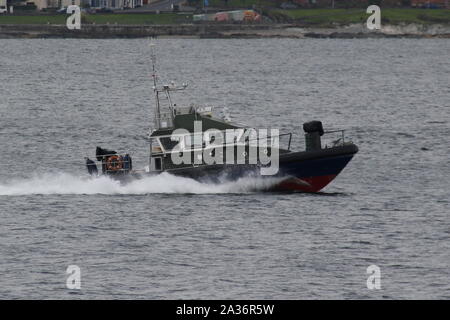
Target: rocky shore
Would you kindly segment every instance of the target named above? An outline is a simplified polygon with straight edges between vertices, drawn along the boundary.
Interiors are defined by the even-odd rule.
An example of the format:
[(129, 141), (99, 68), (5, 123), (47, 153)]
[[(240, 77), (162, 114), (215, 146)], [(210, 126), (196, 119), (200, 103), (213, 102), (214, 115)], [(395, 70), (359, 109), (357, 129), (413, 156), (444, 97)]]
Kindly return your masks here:
[(92, 38), (96, 39), (119, 38), (166, 37), (220, 38), (383, 38), (387, 37), (450, 38), (450, 26), (437, 24), (424, 26), (411, 24), (399, 25), (384, 25), (381, 30), (372, 31), (367, 29), (364, 24), (355, 24), (347, 26), (337, 26), (333, 28), (317, 28), (295, 24), (259, 24), (255, 25), (233, 24), (185, 24), (163, 25), (126, 25), (108, 24), (104, 25), (83, 24), (81, 30), (70, 30), (64, 25), (53, 25), (49, 24), (41, 25), (26, 24), (20, 25), (0, 25), (0, 38)]

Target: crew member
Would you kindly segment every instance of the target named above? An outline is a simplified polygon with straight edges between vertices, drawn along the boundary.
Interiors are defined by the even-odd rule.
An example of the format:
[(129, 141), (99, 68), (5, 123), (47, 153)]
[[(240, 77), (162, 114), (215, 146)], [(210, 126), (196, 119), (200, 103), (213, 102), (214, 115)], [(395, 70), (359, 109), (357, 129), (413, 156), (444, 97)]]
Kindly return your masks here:
[(86, 157), (86, 166), (89, 174), (92, 175), (98, 175), (98, 170), (96, 165), (95, 162)]

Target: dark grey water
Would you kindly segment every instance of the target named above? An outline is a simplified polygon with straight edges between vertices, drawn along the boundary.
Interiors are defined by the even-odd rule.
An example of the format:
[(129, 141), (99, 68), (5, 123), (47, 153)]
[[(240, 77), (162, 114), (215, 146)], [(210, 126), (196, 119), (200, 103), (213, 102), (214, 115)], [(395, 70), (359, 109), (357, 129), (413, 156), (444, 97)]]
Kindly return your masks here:
[[(190, 90), (175, 98), (179, 106), (195, 102), (229, 108), (233, 119), (258, 127), (295, 131), (296, 147), (302, 147), (301, 123), (319, 118), (327, 128), (346, 128), (349, 136), (360, 148), (360, 152), (338, 178), (319, 195), (258, 193), (253, 191), (262, 182), (247, 180), (219, 185), (207, 185), (165, 175), (122, 186), (108, 179), (90, 180), (86, 178), (82, 157), (92, 154), (96, 145), (132, 152), (137, 166), (144, 168), (147, 154), (146, 137), (151, 120), (152, 101), (148, 40), (0, 40), (0, 144), (1, 148), (0, 189), (0, 298), (124, 298), (238, 298), (242, 299), (355, 298), (450, 298), (449, 140), (450, 132), (450, 41), (445, 39), (325, 40), (212, 40), (173, 39), (157, 41), (158, 63), (164, 79), (179, 82), (188, 81)], [(81, 291), (66, 289), (66, 267), (73, 264), (81, 268)], [(366, 268), (373, 263), (381, 268), (381, 290), (368, 290)]]

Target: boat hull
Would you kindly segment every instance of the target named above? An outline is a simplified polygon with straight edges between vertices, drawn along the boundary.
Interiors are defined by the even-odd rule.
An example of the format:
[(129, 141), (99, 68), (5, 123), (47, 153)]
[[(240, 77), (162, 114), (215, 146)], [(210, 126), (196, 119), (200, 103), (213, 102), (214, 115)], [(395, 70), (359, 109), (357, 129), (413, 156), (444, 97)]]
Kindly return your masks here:
[(340, 173), (352, 159), (354, 155), (358, 152), (357, 146), (353, 144), (349, 144), (344, 146), (324, 149), (308, 152), (300, 152), (289, 154), (284, 157), (280, 157), (280, 174), (289, 177), (273, 189), (280, 191), (290, 191), (317, 192), (321, 190), (336, 178)]
[[(280, 154), (279, 163), (279, 170), (277, 174), (273, 176), (260, 176), (263, 178), (281, 178), (281, 182), (271, 187), (268, 191), (277, 191), (317, 192), (321, 190), (337, 177), (337, 176), (347, 165), (358, 151), (357, 145), (351, 144), (348, 145), (311, 151), (295, 152)], [(219, 182), (222, 180), (236, 180), (242, 177), (260, 175), (260, 167), (256, 165), (208, 165), (165, 171), (171, 174), (187, 177), (206, 182)]]

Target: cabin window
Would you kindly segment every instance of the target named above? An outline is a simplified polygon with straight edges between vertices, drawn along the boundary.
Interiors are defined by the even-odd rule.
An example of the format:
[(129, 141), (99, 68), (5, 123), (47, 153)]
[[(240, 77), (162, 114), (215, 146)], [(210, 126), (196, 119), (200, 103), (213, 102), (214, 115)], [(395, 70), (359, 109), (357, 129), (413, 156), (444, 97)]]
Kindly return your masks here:
[(197, 134), (185, 136), (185, 145), (186, 149), (197, 148), (202, 148), (202, 134), (200, 133), (201, 134)]
[(151, 152), (154, 153), (162, 153), (162, 149), (160, 144), (158, 140), (159, 139), (152, 139), (151, 142)]
[(162, 170), (162, 159), (158, 157), (159, 158), (154, 158), (154, 164), (155, 166), (154, 165), (155, 170), (160, 171)]

